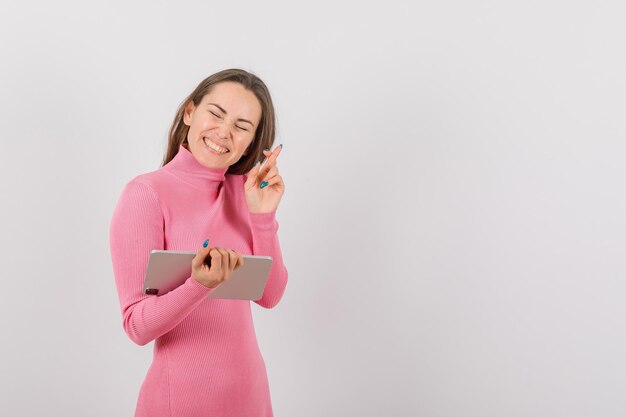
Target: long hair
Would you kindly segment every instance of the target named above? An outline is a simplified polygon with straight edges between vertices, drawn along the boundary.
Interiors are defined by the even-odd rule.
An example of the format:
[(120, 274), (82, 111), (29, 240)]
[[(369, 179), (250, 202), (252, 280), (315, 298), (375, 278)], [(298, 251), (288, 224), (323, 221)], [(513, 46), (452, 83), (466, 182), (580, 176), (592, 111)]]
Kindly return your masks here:
[(184, 112), (187, 105), (193, 100), (195, 107), (199, 105), (205, 95), (209, 93), (216, 84), (227, 81), (236, 82), (255, 94), (261, 105), (262, 115), (253, 140), (247, 149), (246, 154), (242, 155), (239, 161), (229, 167), (225, 173), (230, 174), (245, 174), (254, 166), (255, 162), (264, 158), (263, 149), (272, 147), (275, 139), (275, 112), (269, 91), (263, 81), (258, 76), (241, 69), (226, 69), (211, 75), (198, 84), (194, 91), (182, 102), (178, 109), (168, 135), (168, 147), (162, 163), (162, 167), (170, 162), (178, 152), (181, 144), (186, 147), (188, 146), (187, 139), (189, 128), (183, 121)]

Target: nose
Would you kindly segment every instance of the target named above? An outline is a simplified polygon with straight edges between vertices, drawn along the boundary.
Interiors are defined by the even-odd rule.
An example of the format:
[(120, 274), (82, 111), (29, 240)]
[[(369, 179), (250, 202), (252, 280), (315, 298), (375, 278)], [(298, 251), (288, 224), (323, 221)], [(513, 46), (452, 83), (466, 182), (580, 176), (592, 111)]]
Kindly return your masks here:
[(229, 126), (225, 123), (223, 123), (218, 127), (217, 132), (220, 138), (224, 139), (228, 138), (230, 134), (230, 130)]

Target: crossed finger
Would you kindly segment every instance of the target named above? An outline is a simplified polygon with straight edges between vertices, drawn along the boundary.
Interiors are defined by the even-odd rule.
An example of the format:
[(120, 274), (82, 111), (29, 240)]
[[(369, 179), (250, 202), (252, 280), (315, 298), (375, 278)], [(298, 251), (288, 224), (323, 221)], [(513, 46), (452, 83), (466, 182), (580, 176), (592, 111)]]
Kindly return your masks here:
[(269, 157), (265, 160), (265, 164), (260, 171), (259, 175), (262, 179), (269, 171), (271, 167), (276, 165), (276, 160), (279, 154), (281, 153), (282, 149), (282, 144), (281, 144), (272, 151), (264, 151), (264, 155), (266, 152), (270, 152), (270, 153)]
[(273, 178), (278, 175), (278, 167), (276, 166), (272, 166), (268, 171), (261, 174), (259, 174), (259, 179), (261, 182), (266, 181), (270, 182), (269, 181)]

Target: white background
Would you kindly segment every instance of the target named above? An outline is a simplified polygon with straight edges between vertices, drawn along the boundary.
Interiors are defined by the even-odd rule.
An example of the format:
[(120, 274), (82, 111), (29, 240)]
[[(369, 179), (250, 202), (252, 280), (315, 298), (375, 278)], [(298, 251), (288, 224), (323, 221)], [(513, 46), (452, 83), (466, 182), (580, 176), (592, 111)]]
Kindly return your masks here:
[(140, 385), (151, 361), (152, 343), (140, 348), (124, 335), (110, 259), (108, 228), (114, 206), (125, 183), (138, 174), (157, 169), (165, 151), (167, 131), (179, 104), (203, 78), (223, 68), (240, 67), (260, 75), (273, 93), (279, 124), (278, 143), (285, 144), (278, 163), (287, 188), (278, 211), (279, 236), (290, 280), (283, 300), (274, 310), (253, 309), (259, 343), (267, 365), (275, 416), (614, 417), (626, 415), (625, 197), (626, 7), (620, 1), (556, 1), (308, 2), (137, 1), (133, 2), (20, 2), (3, 0), (0, 15), (0, 81), (1, 173), (0, 410), (6, 416), (132, 416)]

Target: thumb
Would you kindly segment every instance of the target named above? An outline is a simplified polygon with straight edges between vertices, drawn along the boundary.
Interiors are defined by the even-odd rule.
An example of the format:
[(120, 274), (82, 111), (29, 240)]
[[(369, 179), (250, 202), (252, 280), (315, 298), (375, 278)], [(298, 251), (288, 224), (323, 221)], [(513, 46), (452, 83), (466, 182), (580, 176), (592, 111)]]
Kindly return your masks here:
[(203, 247), (198, 251), (196, 255), (192, 260), (192, 267), (195, 269), (201, 267), (205, 260), (209, 252), (212, 248), (209, 245), (209, 239), (208, 239), (203, 243)]
[(257, 161), (255, 164), (246, 175), (247, 175), (246, 179), (245, 184), (244, 184), (246, 188), (249, 188), (255, 184), (260, 170), (260, 161)]

